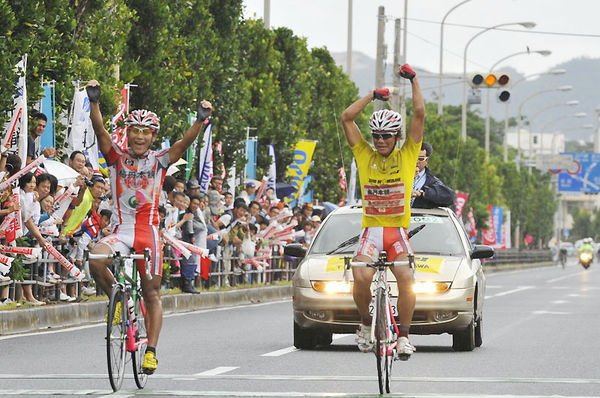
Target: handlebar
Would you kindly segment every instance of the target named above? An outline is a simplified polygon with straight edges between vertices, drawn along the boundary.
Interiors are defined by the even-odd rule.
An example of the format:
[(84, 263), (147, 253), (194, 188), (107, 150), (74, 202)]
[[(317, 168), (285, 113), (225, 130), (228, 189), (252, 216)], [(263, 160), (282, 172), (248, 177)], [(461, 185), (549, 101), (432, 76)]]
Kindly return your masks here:
[(358, 262), (350, 261), (349, 264), (350, 267), (369, 267), (386, 266), (384, 267), (401, 266), (410, 265), (410, 261), (406, 260), (406, 261), (383, 262)]
[[(120, 258), (136, 260), (144, 260), (148, 263), (151, 257), (149, 248), (145, 248), (143, 254), (131, 254), (124, 256), (121, 255), (119, 251), (114, 254), (95, 254), (91, 253), (86, 249), (84, 252), (84, 261), (96, 259), (111, 259)], [(149, 281), (153, 279), (151, 274), (146, 270), (146, 277)]]
[[(110, 259), (120, 256), (117, 254), (90, 254), (92, 253), (88, 254), (88, 259)], [(132, 255), (122, 256), (124, 258), (128, 258), (136, 260), (139, 259), (145, 259), (145, 255), (143, 254), (130, 254)]]

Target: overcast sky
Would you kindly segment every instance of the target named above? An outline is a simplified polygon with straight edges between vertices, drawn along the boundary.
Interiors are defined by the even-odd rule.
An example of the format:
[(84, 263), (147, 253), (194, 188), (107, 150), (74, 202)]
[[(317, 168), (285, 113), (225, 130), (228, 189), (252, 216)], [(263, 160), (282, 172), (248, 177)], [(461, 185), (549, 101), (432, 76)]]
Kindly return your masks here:
[[(497, 66), (496, 70), (500, 70), (503, 65), (508, 65), (526, 75), (544, 72), (562, 62), (581, 57), (600, 58), (600, 0), (471, 0), (450, 13), (444, 26), (444, 72), (463, 73), (463, 52), (468, 41), (485, 27), (508, 23), (516, 23), (504, 28), (512, 31), (490, 30), (475, 38), (467, 49), (467, 72), (486, 71), (499, 60), (509, 55), (526, 50), (527, 45), (532, 51), (549, 49), (553, 53), (548, 56), (534, 54), (513, 56)], [(347, 51), (347, 38), (348, 0), (271, 0), (271, 28), (284, 26), (293, 30), (297, 36), (306, 37), (309, 48), (326, 46), (332, 52)], [(434, 72), (439, 72), (440, 23), (446, 13), (462, 0), (408, 0), (408, 10), (407, 63)], [(393, 61), (394, 31), (394, 20), (401, 17), (404, 24), (404, 0), (353, 0), (353, 50), (362, 52), (374, 58), (376, 53), (377, 23), (378, 6), (384, 6), (387, 19), (386, 30), (386, 43), (388, 47), (388, 62)], [(263, 18), (264, 0), (244, 0), (246, 18)], [(537, 23), (533, 29), (527, 30), (515, 24), (529, 21)]]

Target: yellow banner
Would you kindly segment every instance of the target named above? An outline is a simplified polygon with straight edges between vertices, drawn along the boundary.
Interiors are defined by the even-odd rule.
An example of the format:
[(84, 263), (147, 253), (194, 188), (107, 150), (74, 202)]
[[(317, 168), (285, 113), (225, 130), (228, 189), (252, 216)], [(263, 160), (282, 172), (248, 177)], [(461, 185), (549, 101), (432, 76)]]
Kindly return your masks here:
[(329, 257), (327, 262), (325, 272), (334, 272), (343, 271), (344, 269), (345, 262), (344, 261), (344, 256), (333, 256)]
[(415, 272), (440, 273), (441, 268), (444, 262), (444, 258), (438, 257), (415, 256)]
[(293, 161), (288, 167), (286, 173), (286, 177), (292, 177), (288, 181), (296, 190), (284, 198), (285, 203), (290, 204), (296, 200), (303, 183), (304, 179), (308, 174), (308, 172), (316, 144), (316, 141), (309, 141), (301, 140), (296, 145), (293, 155)]

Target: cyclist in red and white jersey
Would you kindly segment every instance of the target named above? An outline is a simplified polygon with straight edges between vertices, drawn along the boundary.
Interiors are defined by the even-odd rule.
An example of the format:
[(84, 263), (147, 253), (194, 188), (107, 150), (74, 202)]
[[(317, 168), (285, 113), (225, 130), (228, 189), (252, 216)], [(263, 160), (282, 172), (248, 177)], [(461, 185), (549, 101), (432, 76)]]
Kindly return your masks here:
[[(363, 215), (359, 244), (354, 257), (354, 261), (365, 262), (375, 262), (381, 251), (386, 250), (389, 261), (405, 261), (412, 252), (406, 231), (410, 223), (410, 202), (415, 170), (423, 136), (425, 107), (416, 73), (406, 63), (398, 71), (399, 75), (411, 81), (412, 88), (413, 112), (411, 123), (407, 134), (402, 137), (402, 116), (396, 112), (386, 109), (379, 110), (373, 113), (369, 122), (374, 148), (364, 139), (355, 120), (368, 104), (375, 99), (387, 101), (390, 94), (388, 89), (378, 89), (351, 104), (342, 114), (342, 122), (346, 137), (356, 160), (362, 191)], [(390, 267), (397, 281), (398, 289), (398, 309), (399, 331), (398, 350), (400, 359), (407, 360), (415, 349), (409, 342), (408, 335), (415, 304), (415, 296), (412, 288), (414, 271), (409, 267)], [(354, 281), (353, 296), (362, 320), (356, 341), (360, 350), (369, 353), (373, 348), (371, 337), (371, 317), (369, 313), (369, 304), (371, 300), (371, 284), (375, 270), (371, 268), (352, 268)], [(396, 148), (397, 141), (401, 138), (405, 139), (401, 149)]]
[[(145, 319), (148, 338), (148, 344), (142, 368), (145, 373), (152, 374), (157, 367), (156, 348), (162, 324), (162, 310), (160, 298), (160, 287), (162, 271), (162, 254), (159, 231), (159, 198), (167, 168), (181, 157), (203, 129), (212, 110), (212, 105), (207, 101), (202, 101), (198, 108), (198, 118), (181, 139), (168, 148), (156, 151), (149, 149), (157, 138), (161, 122), (155, 113), (145, 110), (133, 110), (125, 120), (127, 127), (127, 148), (124, 152), (112, 141), (111, 136), (104, 126), (98, 102), (100, 97), (100, 84), (93, 79), (86, 86), (91, 107), (90, 116), (100, 149), (107, 162), (118, 222), (112, 234), (100, 240), (93, 250), (95, 254), (114, 254), (118, 251), (125, 256), (132, 251), (139, 252), (147, 248), (151, 249), (150, 269), (146, 269), (144, 261), (138, 261), (138, 269), (141, 277), (143, 296), (147, 311)], [(104, 291), (110, 294), (114, 278), (108, 267), (110, 259), (103, 260), (90, 260), (90, 270), (96, 281)], [(145, 277), (147, 273), (153, 276), (151, 280)]]

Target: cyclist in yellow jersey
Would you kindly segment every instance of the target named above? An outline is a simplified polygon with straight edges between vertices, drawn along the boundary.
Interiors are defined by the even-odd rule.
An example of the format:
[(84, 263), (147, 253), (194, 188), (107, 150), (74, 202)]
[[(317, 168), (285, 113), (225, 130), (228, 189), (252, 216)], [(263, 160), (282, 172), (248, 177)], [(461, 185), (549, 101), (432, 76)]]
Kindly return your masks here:
[[(406, 231), (410, 223), (410, 200), (417, 159), (420, 152), (424, 126), (425, 106), (416, 74), (409, 65), (405, 64), (399, 68), (398, 72), (401, 77), (410, 80), (412, 89), (413, 113), (408, 135), (403, 136), (401, 115), (396, 112), (386, 109), (373, 112), (369, 122), (374, 148), (365, 140), (355, 122), (356, 118), (370, 102), (376, 99), (386, 101), (390, 98), (389, 89), (378, 89), (351, 104), (342, 114), (342, 121), (345, 134), (356, 160), (362, 190), (363, 218), (359, 244), (354, 256), (354, 261), (365, 262), (372, 262), (376, 260), (383, 249), (388, 253), (388, 261), (404, 261), (412, 251)], [(398, 342), (398, 351), (401, 359), (407, 360), (415, 349), (409, 342), (408, 334), (415, 303), (415, 296), (412, 288), (414, 270), (409, 267), (392, 267), (391, 271), (397, 280), (398, 288), (398, 315), (400, 335)], [(375, 271), (371, 268), (353, 268), (354, 287), (353, 296), (362, 320), (356, 341), (360, 350), (364, 352), (371, 352), (374, 346), (370, 340), (371, 318), (369, 314), (369, 304), (371, 300), (371, 283)], [(396, 148), (396, 144), (400, 138), (406, 138), (400, 150)]]

